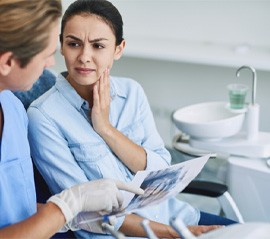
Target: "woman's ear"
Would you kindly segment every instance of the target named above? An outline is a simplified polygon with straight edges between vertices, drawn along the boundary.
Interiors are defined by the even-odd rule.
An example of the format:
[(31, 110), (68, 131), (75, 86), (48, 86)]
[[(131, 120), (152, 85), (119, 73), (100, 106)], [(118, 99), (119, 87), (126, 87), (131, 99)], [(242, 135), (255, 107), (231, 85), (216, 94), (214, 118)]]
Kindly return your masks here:
[(126, 43), (124, 39), (120, 44), (121, 45), (116, 46), (115, 54), (114, 56), (114, 60), (116, 60), (120, 59), (123, 53), (125, 46)]
[(3, 75), (8, 75), (11, 70), (13, 65), (14, 65), (14, 60), (12, 56), (13, 56), (12, 52), (3, 52), (5, 53), (0, 53), (0, 74)]

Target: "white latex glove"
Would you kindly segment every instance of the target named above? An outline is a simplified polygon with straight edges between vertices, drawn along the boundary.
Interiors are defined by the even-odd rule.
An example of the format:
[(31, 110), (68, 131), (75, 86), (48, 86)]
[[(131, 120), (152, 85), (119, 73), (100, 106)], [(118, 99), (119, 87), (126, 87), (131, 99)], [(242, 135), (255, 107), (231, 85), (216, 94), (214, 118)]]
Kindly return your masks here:
[[(95, 233), (99, 233), (104, 234), (108, 233), (108, 230), (104, 229), (103, 224), (106, 223), (102, 220), (98, 220), (94, 221), (93, 222), (91, 213), (87, 212), (80, 212), (74, 219), (64, 226), (70, 230), (75, 231), (83, 229), (84, 230)], [(110, 227), (111, 230), (114, 230), (114, 226), (116, 222), (116, 217), (114, 216), (109, 216), (108, 219), (108, 221), (106, 221), (107, 227)]]
[(70, 222), (79, 212), (97, 212), (101, 214), (108, 213), (114, 210), (121, 208), (123, 201), (123, 197), (119, 189), (128, 191), (137, 194), (143, 194), (143, 190), (131, 184), (125, 183), (120, 181), (105, 179), (101, 179), (99, 180), (95, 180), (74, 186), (59, 193), (49, 198), (48, 201), (55, 203), (61, 210), (65, 217), (66, 222)]

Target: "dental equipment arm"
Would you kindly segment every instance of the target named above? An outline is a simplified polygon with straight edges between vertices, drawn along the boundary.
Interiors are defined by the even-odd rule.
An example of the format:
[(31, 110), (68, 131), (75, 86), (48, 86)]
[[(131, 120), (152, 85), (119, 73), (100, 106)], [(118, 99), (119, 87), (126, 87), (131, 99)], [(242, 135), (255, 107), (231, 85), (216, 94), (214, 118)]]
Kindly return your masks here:
[(120, 232), (113, 229), (112, 226), (107, 223), (103, 222), (105, 223), (102, 223), (102, 227), (104, 231), (107, 231), (113, 235), (111, 236), (113, 236), (117, 239), (125, 239), (125, 238), (124, 234)]
[(149, 220), (146, 220), (146, 219), (142, 221), (141, 224), (143, 227), (149, 239), (158, 239), (158, 238), (150, 227), (149, 224)]
[(180, 235), (181, 239), (196, 239), (196, 238), (189, 230), (186, 226), (181, 219), (176, 216), (176, 217), (171, 218), (170, 220), (170, 224), (175, 231)]

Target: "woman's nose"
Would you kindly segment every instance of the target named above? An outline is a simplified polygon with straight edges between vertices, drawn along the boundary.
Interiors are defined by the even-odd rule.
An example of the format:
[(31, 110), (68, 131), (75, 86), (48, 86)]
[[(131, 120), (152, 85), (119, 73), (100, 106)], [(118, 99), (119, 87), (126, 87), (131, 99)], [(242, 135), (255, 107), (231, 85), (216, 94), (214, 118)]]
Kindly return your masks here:
[(90, 62), (91, 56), (91, 52), (89, 48), (85, 47), (83, 48), (82, 49), (79, 56), (79, 61), (82, 63)]

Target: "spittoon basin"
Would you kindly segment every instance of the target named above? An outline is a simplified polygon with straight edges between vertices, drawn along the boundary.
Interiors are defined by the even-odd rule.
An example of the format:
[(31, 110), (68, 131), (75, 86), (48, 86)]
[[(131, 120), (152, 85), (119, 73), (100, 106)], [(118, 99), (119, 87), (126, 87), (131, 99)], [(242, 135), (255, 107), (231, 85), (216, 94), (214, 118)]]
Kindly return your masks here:
[(192, 138), (215, 139), (233, 136), (241, 130), (244, 119), (245, 114), (232, 112), (227, 106), (227, 102), (206, 102), (192, 105), (176, 110), (173, 115), (173, 120), (177, 128), (181, 131), (187, 134)]

